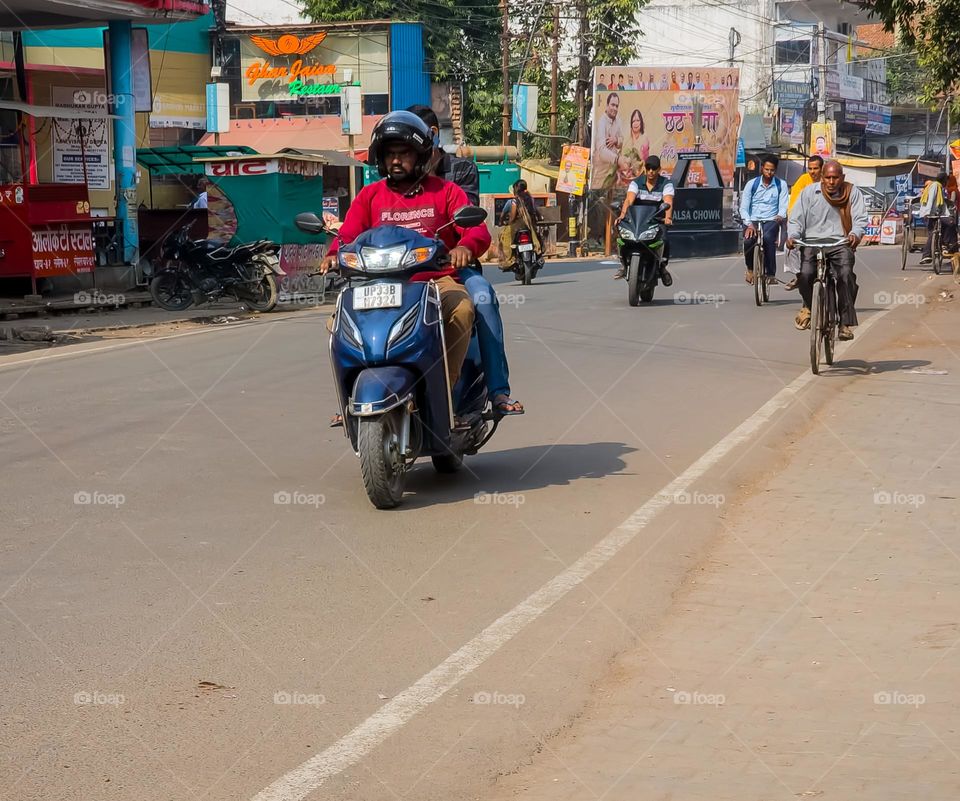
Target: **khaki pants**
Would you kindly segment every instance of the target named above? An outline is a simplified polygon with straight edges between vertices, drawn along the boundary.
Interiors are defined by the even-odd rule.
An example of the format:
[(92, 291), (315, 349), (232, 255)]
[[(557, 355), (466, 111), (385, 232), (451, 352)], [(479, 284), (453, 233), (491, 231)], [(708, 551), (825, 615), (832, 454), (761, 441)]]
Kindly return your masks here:
[(466, 289), (451, 276), (445, 276), (435, 281), (439, 289), (444, 330), (449, 379), (451, 387), (455, 385), (459, 377), (469, 346), (475, 314), (474, 308)]

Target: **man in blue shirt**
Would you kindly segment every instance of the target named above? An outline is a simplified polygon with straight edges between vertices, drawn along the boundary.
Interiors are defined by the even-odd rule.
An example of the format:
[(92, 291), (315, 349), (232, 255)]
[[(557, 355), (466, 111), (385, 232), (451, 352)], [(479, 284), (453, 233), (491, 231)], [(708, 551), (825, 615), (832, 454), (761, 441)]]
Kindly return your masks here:
[(744, 189), (740, 207), (740, 213), (744, 227), (744, 253), (746, 268), (745, 280), (749, 285), (754, 282), (753, 261), (759, 232), (762, 228), (765, 280), (769, 283), (776, 283), (776, 253), (781, 223), (786, 219), (789, 196), (789, 190), (785, 182), (775, 176), (779, 161), (775, 155), (763, 156), (760, 176), (751, 180)]

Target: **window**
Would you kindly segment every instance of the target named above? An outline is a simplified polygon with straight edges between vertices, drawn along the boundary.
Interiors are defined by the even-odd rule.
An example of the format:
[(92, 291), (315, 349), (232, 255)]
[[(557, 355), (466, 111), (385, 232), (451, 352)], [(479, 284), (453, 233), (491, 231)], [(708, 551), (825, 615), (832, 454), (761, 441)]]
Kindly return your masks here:
[(363, 115), (382, 115), (388, 113), (389, 109), (388, 95), (384, 94), (367, 94), (363, 96)]
[(811, 62), (811, 41), (808, 39), (801, 40), (781, 41), (776, 42), (776, 64), (781, 65), (789, 65), (796, 64), (809, 65)]

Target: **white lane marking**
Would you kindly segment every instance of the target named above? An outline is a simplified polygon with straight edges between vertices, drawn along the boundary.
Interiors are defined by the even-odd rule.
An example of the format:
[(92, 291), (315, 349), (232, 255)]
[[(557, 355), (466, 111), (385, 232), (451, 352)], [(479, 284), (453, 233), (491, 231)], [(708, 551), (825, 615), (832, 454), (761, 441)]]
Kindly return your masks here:
[[(255, 796), (253, 801), (301, 801), (330, 778), (353, 766), (420, 712), (436, 701), (481, 665), (520, 632), (617, 555), (663, 510), (734, 449), (748, 440), (777, 413), (786, 408), (800, 391), (817, 377), (806, 372), (780, 391), (632, 514), (576, 562), (491, 624), (440, 664), (396, 696), (338, 741), (279, 778)], [(860, 337), (881, 318), (896, 307), (892, 305), (868, 318), (858, 329)]]
[(280, 322), (291, 318), (280, 318), (276, 320), (261, 320), (239, 323), (221, 327), (208, 327), (198, 330), (154, 337), (147, 337), (95, 347), (74, 350), (67, 346), (63, 349), (40, 356), (35, 356), (9, 361), (0, 361), (0, 370), (7, 369), (28, 364), (94, 353), (104, 352), (133, 346), (147, 342), (155, 342), (174, 339), (202, 334), (220, 332), (249, 327), (253, 325), (265, 322)]

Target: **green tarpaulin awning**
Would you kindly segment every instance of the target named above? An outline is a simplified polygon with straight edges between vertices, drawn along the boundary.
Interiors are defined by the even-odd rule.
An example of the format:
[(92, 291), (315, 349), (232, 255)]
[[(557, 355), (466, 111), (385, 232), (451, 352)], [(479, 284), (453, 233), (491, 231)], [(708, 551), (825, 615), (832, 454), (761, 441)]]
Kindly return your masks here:
[(256, 154), (255, 150), (247, 146), (229, 145), (193, 146), (191, 145), (137, 149), (137, 162), (149, 171), (151, 175), (204, 174), (204, 164), (196, 162), (195, 159), (209, 159), (223, 157)]

